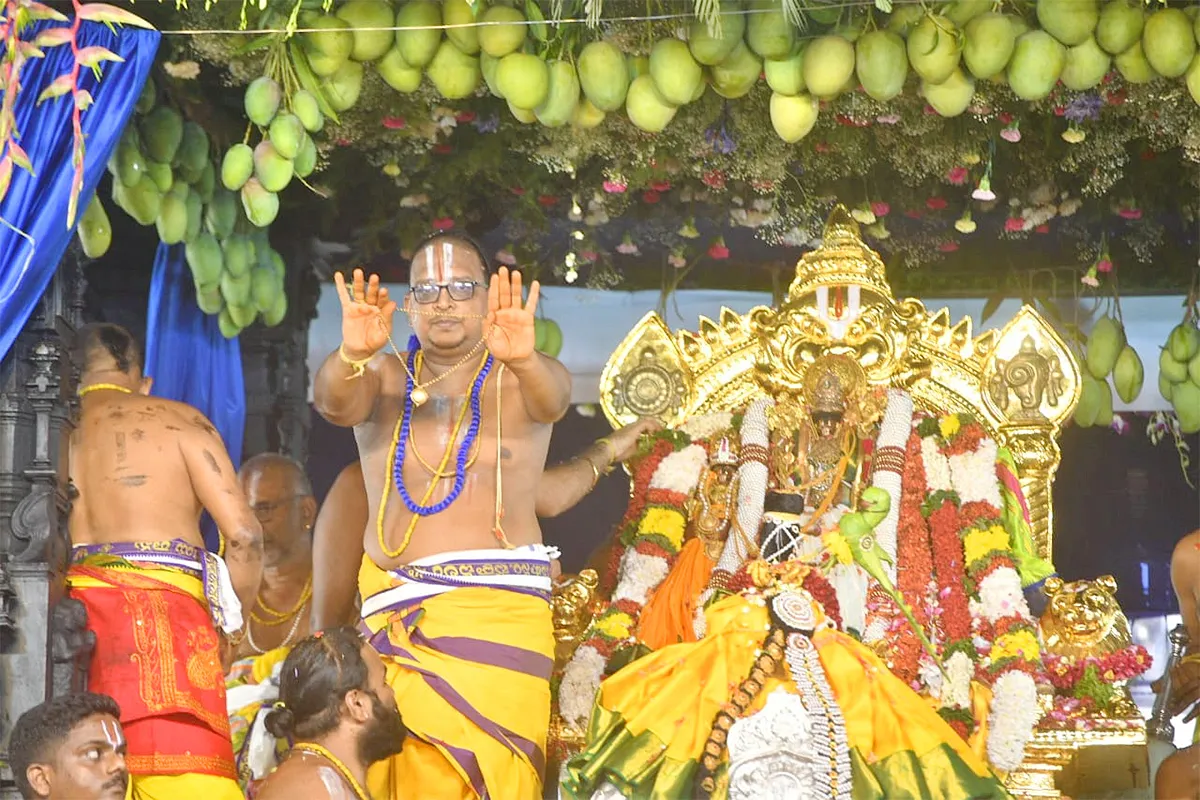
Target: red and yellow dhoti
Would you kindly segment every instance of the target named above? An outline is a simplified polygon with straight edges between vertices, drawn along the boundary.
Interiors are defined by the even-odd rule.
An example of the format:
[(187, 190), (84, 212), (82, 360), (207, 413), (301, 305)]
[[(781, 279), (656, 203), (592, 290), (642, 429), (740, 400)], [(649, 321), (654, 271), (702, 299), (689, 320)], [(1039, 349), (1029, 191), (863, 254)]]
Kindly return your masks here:
[[(210, 613), (209, 597), (214, 595), (202, 551), (178, 540), (171, 542), (76, 547), (67, 579), (70, 594), (86, 606), (89, 628), (97, 634), (90, 665), (88, 691), (106, 694), (118, 701), (128, 748), (127, 765), (131, 775), (133, 800), (197, 797), (213, 800), (244, 798), (236, 781), (218, 640)], [(162, 558), (153, 560), (149, 548), (153, 548)]]
[(494, 800), (530, 800), (540, 797), (551, 699), (549, 684), (554, 650), (550, 609), (550, 550), (540, 545), (511, 549), (449, 553), (422, 559), (388, 572), (364, 557), (359, 576), (363, 621), (371, 643), (384, 659), (400, 711), (410, 735), (401, 754), (377, 765), (369, 772), (369, 789), (376, 800), (483, 798)]

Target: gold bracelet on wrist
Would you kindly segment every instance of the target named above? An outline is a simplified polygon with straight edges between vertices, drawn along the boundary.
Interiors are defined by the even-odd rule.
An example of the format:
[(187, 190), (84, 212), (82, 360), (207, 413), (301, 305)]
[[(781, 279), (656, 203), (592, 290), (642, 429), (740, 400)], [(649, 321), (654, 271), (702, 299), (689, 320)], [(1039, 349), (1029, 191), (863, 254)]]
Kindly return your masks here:
[(373, 355), (366, 358), (357, 360), (349, 358), (345, 352), (344, 343), (339, 345), (338, 354), (341, 361), (350, 367), (353, 373), (345, 379), (352, 380), (361, 377), (365, 372), (367, 366), (373, 358)]
[(585, 456), (581, 456), (582, 460), (586, 462), (591, 468), (593, 472), (593, 480), (588, 491), (592, 491), (596, 486), (602, 473), (595, 463), (589, 458)]

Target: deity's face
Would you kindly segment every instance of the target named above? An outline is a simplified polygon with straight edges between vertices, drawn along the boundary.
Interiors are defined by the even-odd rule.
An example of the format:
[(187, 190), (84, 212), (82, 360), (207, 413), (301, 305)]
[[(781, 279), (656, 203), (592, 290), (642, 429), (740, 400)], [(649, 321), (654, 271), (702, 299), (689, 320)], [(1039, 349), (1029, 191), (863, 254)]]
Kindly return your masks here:
[(841, 414), (825, 413), (817, 413), (813, 415), (813, 420), (817, 430), (818, 435), (822, 438), (830, 438), (835, 434), (842, 419)]
[[(405, 308), (409, 313), (410, 325), (424, 348), (448, 353), (473, 348), (483, 334), (483, 319), (462, 317), (473, 315), (481, 316), (487, 313), (487, 278), (482, 258), (473, 246), (460, 239), (448, 236), (434, 239), (413, 255), (410, 270), (410, 291), (405, 300)], [(427, 299), (425, 295), (437, 292), (435, 299)]]

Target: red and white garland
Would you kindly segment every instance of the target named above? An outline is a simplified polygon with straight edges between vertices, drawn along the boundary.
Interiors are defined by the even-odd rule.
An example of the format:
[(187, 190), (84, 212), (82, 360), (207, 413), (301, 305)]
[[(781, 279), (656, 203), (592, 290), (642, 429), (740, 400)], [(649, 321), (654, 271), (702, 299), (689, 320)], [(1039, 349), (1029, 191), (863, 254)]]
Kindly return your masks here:
[(582, 727), (587, 723), (609, 659), (619, 647), (637, 644), (635, 633), (639, 616), (649, 597), (667, 576), (682, 547), (686, 526), (686, 502), (697, 483), (708, 458), (708, 451), (700, 444), (686, 444), (677, 451), (668, 439), (661, 439), (635, 471), (634, 484), (621, 538), (625, 546), (620, 558), (616, 584), (609, 605), (595, 617), (563, 673), (558, 696), (560, 714), (566, 722)]

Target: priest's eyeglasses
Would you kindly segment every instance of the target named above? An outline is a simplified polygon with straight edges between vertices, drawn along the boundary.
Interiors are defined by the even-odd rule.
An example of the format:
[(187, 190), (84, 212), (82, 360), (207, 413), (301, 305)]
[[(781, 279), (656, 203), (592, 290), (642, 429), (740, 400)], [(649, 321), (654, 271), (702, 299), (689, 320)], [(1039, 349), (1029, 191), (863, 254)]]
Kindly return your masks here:
[(440, 296), (442, 289), (446, 290), (452, 300), (460, 302), (472, 299), (475, 293), (476, 287), (481, 287), (485, 284), (466, 279), (456, 279), (446, 283), (424, 282), (413, 285), (410, 291), (418, 304), (431, 304), (437, 301)]

